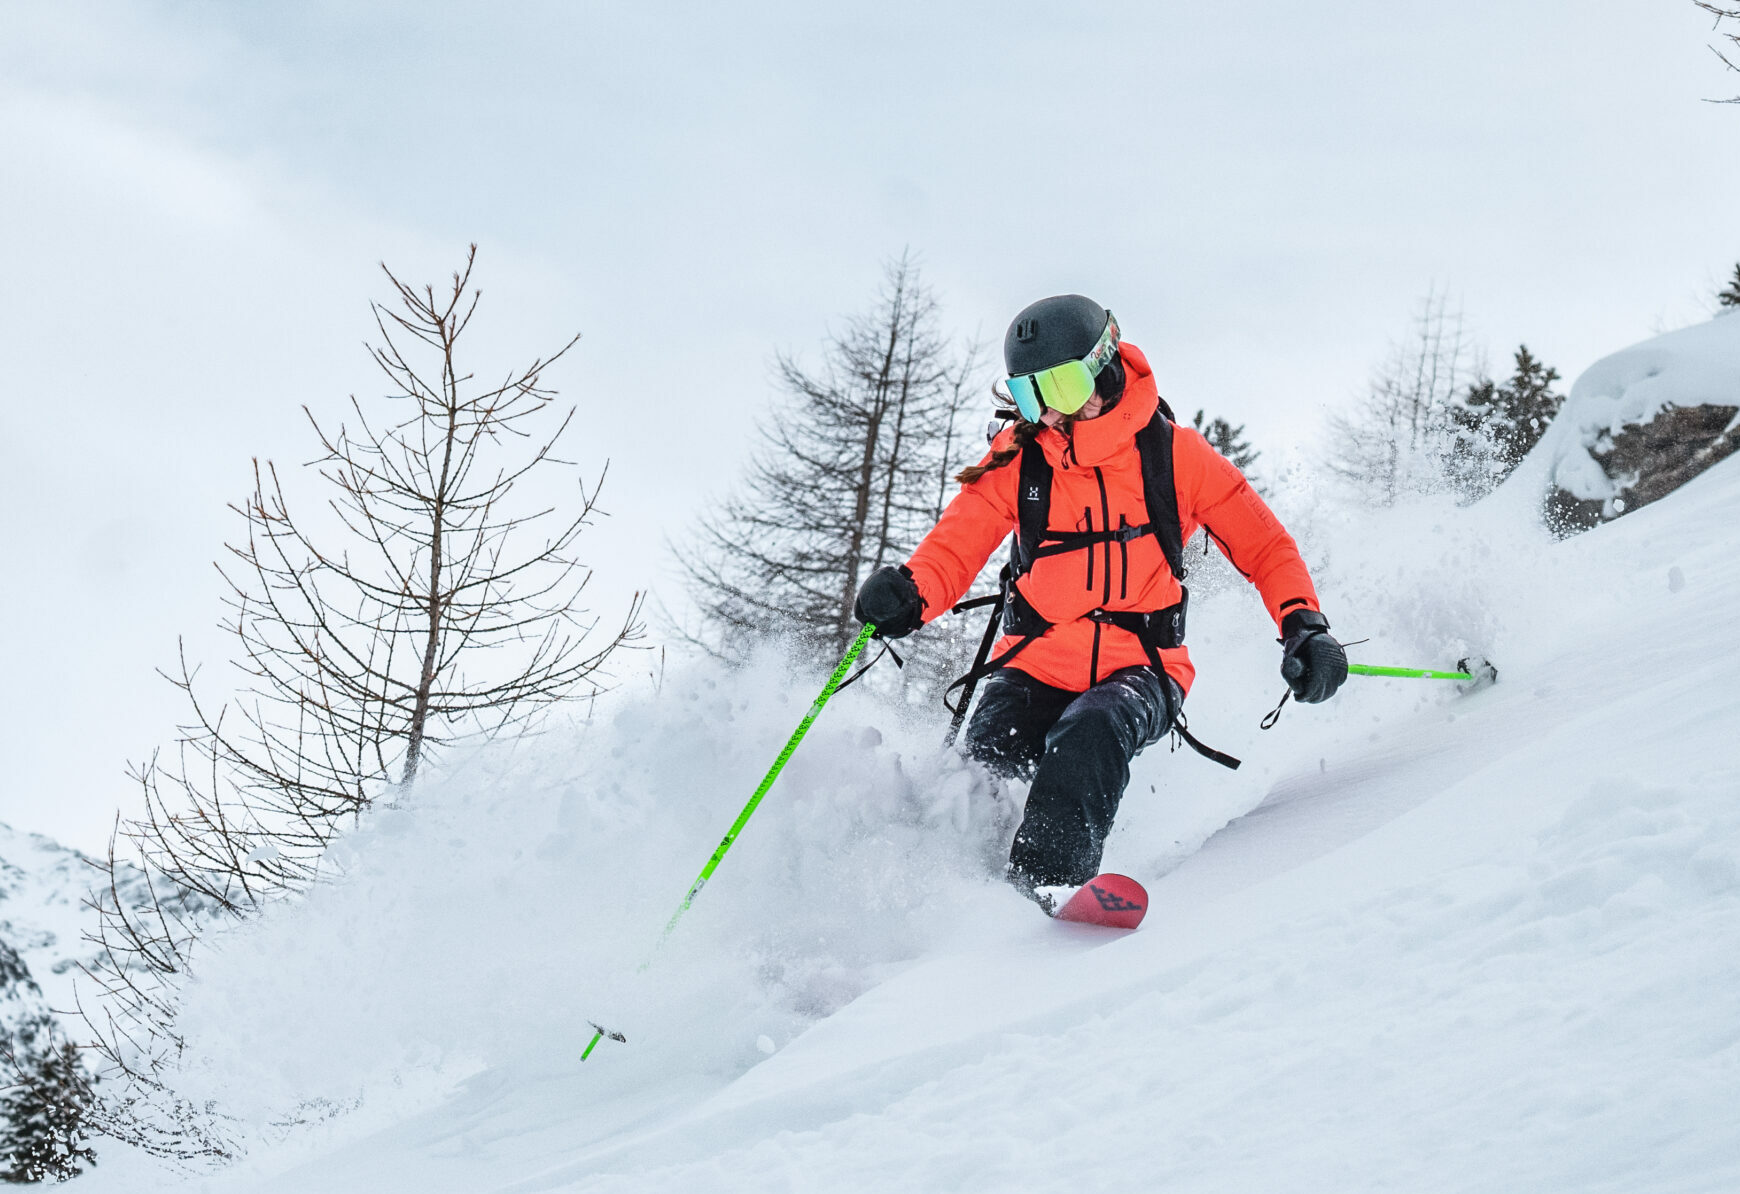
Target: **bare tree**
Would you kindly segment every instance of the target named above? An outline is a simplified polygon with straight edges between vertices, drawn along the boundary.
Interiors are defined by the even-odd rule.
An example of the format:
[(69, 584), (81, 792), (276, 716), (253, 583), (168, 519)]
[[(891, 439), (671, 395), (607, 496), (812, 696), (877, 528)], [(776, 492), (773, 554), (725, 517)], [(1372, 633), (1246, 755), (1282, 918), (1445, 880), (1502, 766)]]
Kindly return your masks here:
[(953, 364), (947, 401), (947, 414), (942, 441), (935, 457), (937, 484), (936, 498), (929, 520), (933, 525), (939, 519), (956, 486), (954, 479), (958, 463), (975, 452), (976, 446), (961, 425), (972, 400), (971, 393), (976, 384), (982, 379), (984, 345), (976, 336), (967, 342), (960, 356)]
[(824, 652), (840, 653), (858, 631), (851, 612), (859, 585), (877, 567), (901, 562), (934, 522), (949, 494), (948, 478), (972, 450), (960, 428), (980, 367), (976, 348), (958, 348), (940, 329), (940, 309), (909, 254), (887, 265), (883, 290), (876, 304), (829, 341), (820, 371), (813, 371), (788, 354), (777, 357), (778, 380), (789, 402), (761, 426), (762, 444), (742, 482), (700, 526), (695, 541), (678, 549), (678, 559), (705, 625), (693, 638), (723, 657), (738, 658), (760, 637), (788, 633)]
[[(1728, 54), (1733, 54), (1740, 59), (1740, 32), (1729, 31), (1725, 23), (1733, 20), (1736, 29), (1740, 31), (1740, 7), (1732, 4), (1716, 3), (1711, 0), (1692, 0), (1698, 7), (1713, 15), (1714, 21), (1712, 28), (1720, 38), (1731, 43), (1737, 49), (1726, 51), (1713, 44), (1710, 48), (1729, 70), (1740, 72), (1740, 65)], [(1710, 102), (1740, 104), (1740, 95)]]
[(1452, 460), (1460, 433), (1453, 413), (1469, 380), (1478, 370), (1478, 361), (1466, 335), (1461, 313), (1450, 314), (1446, 296), (1434, 290), (1423, 299), (1416, 313), (1410, 337), (1394, 346), (1390, 355), (1373, 376), (1365, 395), (1348, 411), (1331, 416), (1327, 467), (1373, 505), (1390, 506), (1406, 493), (1442, 491), (1456, 487)]
[[(173, 677), (192, 710), (171, 759), (156, 757), (133, 771), (147, 803), (143, 818), (118, 825), (95, 903), (105, 960), (92, 972), (100, 997), (84, 1017), (122, 1094), (157, 1109), (160, 1123), (133, 1131), (134, 1141), (169, 1152), (225, 1152), (220, 1133), (200, 1132), (198, 1110), (174, 1106), (162, 1082), (180, 1055), (174, 1003), (193, 943), (213, 918), (242, 916), (315, 880), (328, 842), (355, 816), (381, 798), (403, 799), (443, 747), (522, 729), (557, 700), (599, 692), (610, 656), (640, 636), (638, 594), (618, 627), (599, 642), (578, 603), (590, 573), (572, 554), (578, 537), (597, 513), (598, 486), (576, 478), (573, 502), (526, 502), (528, 477), (577, 469), (555, 453), (575, 411), (558, 412), (542, 376), (579, 338), (492, 383), (479, 384), (458, 349), (482, 296), (470, 284), (476, 248), (448, 286), (413, 288), (385, 269), (394, 305), (371, 304), (380, 341), (369, 352), (391, 388), (377, 409), (351, 397), (352, 423), (330, 428), (304, 408), (322, 452), (312, 463), (330, 498), (313, 519), (294, 514), (276, 466), (255, 461), (253, 494), (235, 509), (244, 527), (220, 569), (230, 587), (227, 621), (243, 679), (240, 696), (212, 705), (200, 697), (184, 654)], [(105, 1127), (140, 1119), (137, 1104), (111, 1104)], [(140, 873), (149, 898), (130, 899), (121, 886)]]

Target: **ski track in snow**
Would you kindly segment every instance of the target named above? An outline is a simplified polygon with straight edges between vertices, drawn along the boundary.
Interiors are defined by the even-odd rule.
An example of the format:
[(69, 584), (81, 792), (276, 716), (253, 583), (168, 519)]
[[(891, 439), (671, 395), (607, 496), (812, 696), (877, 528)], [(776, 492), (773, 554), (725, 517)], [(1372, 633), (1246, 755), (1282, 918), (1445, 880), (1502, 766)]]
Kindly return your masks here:
[[(1740, 461), (1728, 461), (1652, 507), (1560, 545), (1524, 532), (1504, 499), (1466, 510), (1425, 505), (1350, 522), (1328, 507), (1286, 511), (1320, 569), (1331, 618), (1374, 639), (1355, 659), (1436, 665), (1447, 650), (1483, 649), (1500, 664), (1500, 684), (1466, 696), (1412, 681), (1354, 679), (1329, 706), (1287, 710), (1274, 733), (1256, 733), (1257, 694), (1276, 691), (1274, 648), (1248, 598), (1225, 593), (1197, 612), (1193, 729), (1249, 760), (1236, 776), (1158, 746), (1141, 757), (1106, 863), (1146, 881), (1153, 903), (1142, 931), (1119, 937), (1049, 923), (981, 873), (1009, 831), (981, 781), (933, 748), (936, 727), (897, 724), (860, 690), (832, 706), (680, 930), (644, 973), (637, 969), (659, 927), (810, 697), (766, 663), (748, 683), (647, 699), (578, 747), (608, 754), (557, 780), (564, 758), (480, 764), (458, 789), (366, 828), (347, 879), (218, 949), (190, 997), (196, 1088), (263, 1124), (308, 1090), (361, 1096), (355, 1113), (264, 1143), (236, 1168), (189, 1181), (207, 1191), (1182, 1190), (1708, 1191), (1740, 1189), (1740, 708), (1732, 608), (1740, 574)], [(155, 1164), (111, 1150), (83, 1187), (140, 1190), (177, 1184)], [(587, 1014), (627, 1027), (631, 1041), (576, 1064)]]

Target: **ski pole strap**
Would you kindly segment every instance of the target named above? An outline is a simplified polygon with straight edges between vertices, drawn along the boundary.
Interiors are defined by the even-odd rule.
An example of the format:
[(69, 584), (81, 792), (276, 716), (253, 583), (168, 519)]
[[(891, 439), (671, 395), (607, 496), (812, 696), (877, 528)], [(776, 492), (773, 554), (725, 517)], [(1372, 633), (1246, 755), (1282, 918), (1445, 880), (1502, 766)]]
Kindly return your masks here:
[(849, 678), (839, 684), (835, 689), (836, 693), (856, 682), (868, 671), (885, 656), (891, 656), (897, 668), (904, 668), (904, 661), (893, 648), (891, 640), (883, 639), (882, 644), (883, 650), (868, 663), (864, 665)]
[[(1438, 679), (1468, 682), (1475, 678), (1467, 671), (1446, 671), (1358, 664), (1350, 664), (1346, 666), (1349, 674), (1382, 677)], [(1267, 730), (1277, 724), (1283, 709), (1292, 693), (1288, 690), (1284, 692), (1278, 703), (1260, 722), (1260, 729)]]
[(1260, 723), (1260, 729), (1265, 730), (1271, 729), (1278, 722), (1283, 708), (1291, 695), (1291, 690), (1284, 691), (1279, 701), (1273, 709), (1263, 717)]

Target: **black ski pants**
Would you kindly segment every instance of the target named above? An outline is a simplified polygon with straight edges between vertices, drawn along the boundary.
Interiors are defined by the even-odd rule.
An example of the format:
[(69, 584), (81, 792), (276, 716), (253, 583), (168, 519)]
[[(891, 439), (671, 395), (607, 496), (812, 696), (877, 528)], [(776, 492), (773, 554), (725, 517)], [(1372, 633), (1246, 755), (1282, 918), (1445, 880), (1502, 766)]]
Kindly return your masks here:
[(1011, 847), (1009, 870), (1014, 880), (1034, 885), (1080, 885), (1097, 874), (1105, 842), (1130, 776), (1130, 763), (1139, 752), (1168, 733), (1182, 703), (1182, 692), (1171, 678), (1150, 666), (1123, 668), (1081, 694), (1047, 685), (1012, 667), (995, 672), (987, 681), (967, 732), (967, 751), (997, 775), (1032, 779), (1023, 821)]

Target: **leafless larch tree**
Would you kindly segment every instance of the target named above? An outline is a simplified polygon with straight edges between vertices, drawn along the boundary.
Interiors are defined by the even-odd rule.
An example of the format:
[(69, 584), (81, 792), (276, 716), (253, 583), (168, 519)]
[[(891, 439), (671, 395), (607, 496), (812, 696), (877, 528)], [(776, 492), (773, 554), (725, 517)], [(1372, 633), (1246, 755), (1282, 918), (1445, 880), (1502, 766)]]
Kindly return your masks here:
[[(227, 620), (243, 679), (238, 696), (212, 704), (200, 696), (185, 654), (171, 679), (186, 695), (192, 715), (172, 753), (134, 769), (148, 808), (143, 818), (118, 825), (97, 904), (107, 962), (92, 973), (99, 996), (85, 1011), (99, 1057), (122, 1082), (100, 1126), (163, 1152), (223, 1152), (226, 1144), (199, 1110), (164, 1102), (162, 1079), (176, 1061), (175, 992), (193, 942), (211, 920), (244, 915), (315, 880), (332, 837), (377, 800), (404, 801), (443, 747), (521, 730), (556, 701), (595, 694), (607, 683), (607, 661), (640, 636), (640, 597), (631, 600), (620, 623), (600, 640), (578, 603), (590, 573), (573, 555), (578, 537), (596, 515), (601, 477), (589, 487), (556, 451), (575, 414), (558, 408), (543, 375), (578, 339), (495, 382), (480, 383), (461, 359), (460, 346), (481, 296), (471, 285), (475, 245), (449, 286), (413, 288), (386, 270), (393, 303), (372, 305), (379, 341), (369, 349), (390, 390), (378, 404), (351, 399), (351, 420), (334, 428), (307, 413), (321, 452), (312, 463), (329, 498), (311, 517), (294, 512), (277, 467), (255, 461), (253, 493), (235, 509), (244, 527), (220, 569), (229, 585)], [(574, 475), (573, 501), (527, 500), (563, 470)]]
[(952, 473), (983, 453), (964, 425), (980, 369), (977, 349), (953, 340), (941, 330), (939, 306), (909, 255), (888, 264), (877, 303), (828, 341), (819, 370), (783, 354), (776, 359), (777, 381), (787, 401), (761, 424), (762, 444), (742, 481), (676, 553), (705, 624), (693, 637), (725, 658), (738, 658), (755, 640), (771, 635), (790, 635), (826, 654), (839, 654), (858, 632), (852, 613), (858, 587), (875, 568), (904, 561), (953, 493)]
[(1454, 417), (1468, 384), (1480, 371), (1479, 358), (1469, 342), (1460, 313), (1450, 314), (1446, 296), (1434, 291), (1419, 304), (1410, 335), (1394, 346), (1387, 360), (1375, 371), (1365, 394), (1349, 409), (1331, 416), (1326, 463), (1331, 472), (1372, 505), (1389, 507), (1406, 494), (1459, 489), (1456, 462), (1464, 435)]

